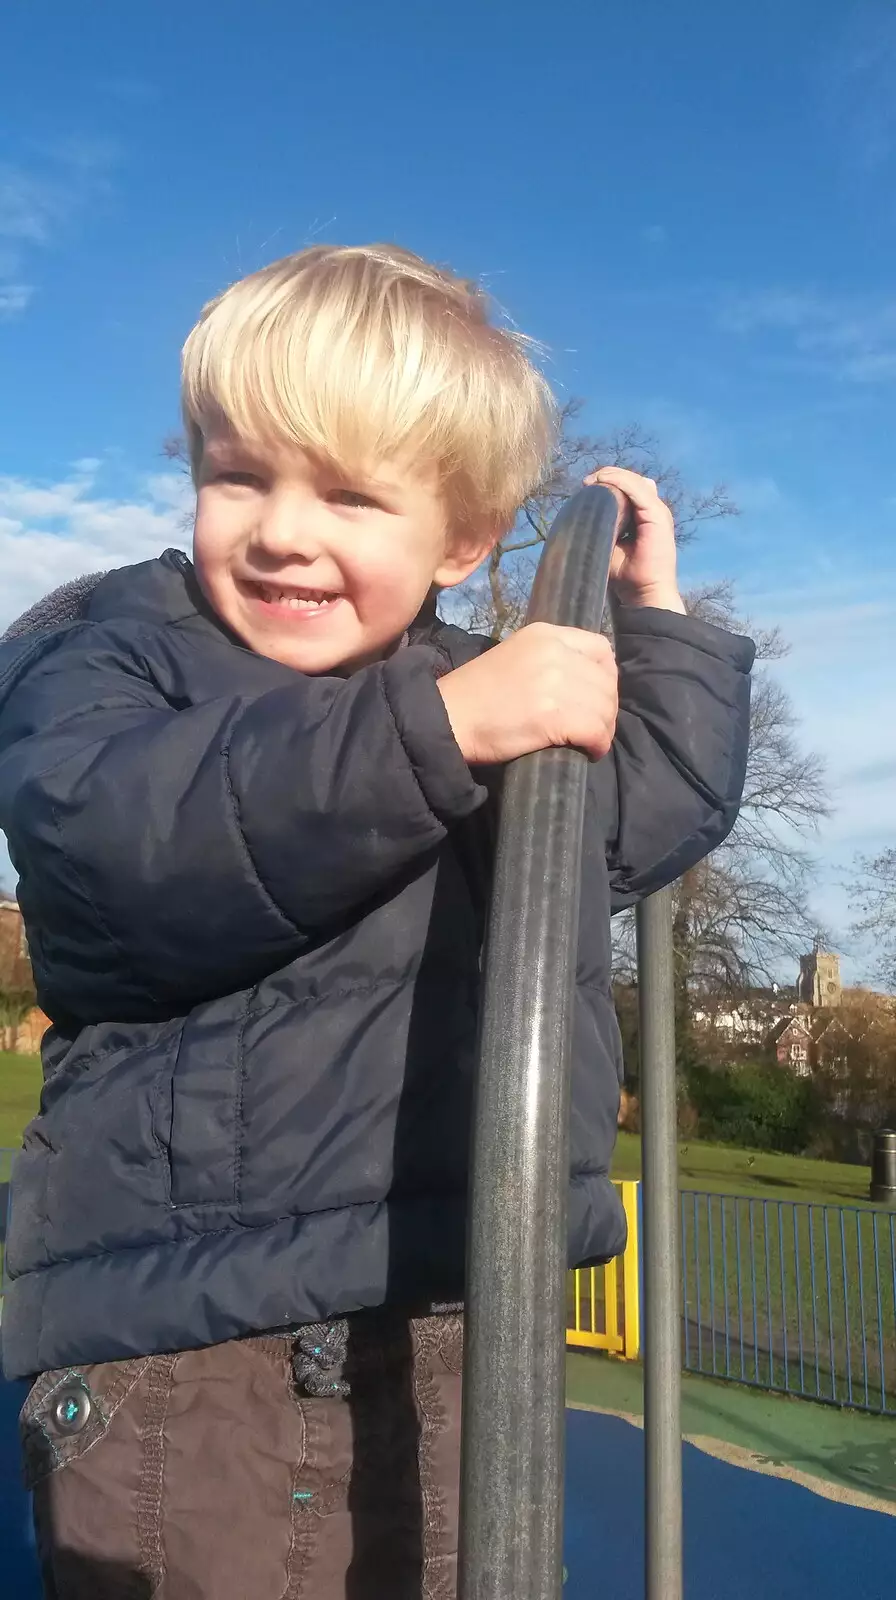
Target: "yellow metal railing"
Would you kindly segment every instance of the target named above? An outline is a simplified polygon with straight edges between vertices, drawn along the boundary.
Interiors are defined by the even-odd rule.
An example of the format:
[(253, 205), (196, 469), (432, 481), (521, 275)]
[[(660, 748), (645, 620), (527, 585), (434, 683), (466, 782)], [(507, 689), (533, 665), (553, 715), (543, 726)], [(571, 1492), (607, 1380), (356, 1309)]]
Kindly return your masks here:
[(614, 1186), (620, 1192), (628, 1223), (628, 1239), (624, 1254), (603, 1267), (579, 1269), (569, 1274), (566, 1341), (568, 1346), (602, 1350), (623, 1359), (635, 1360), (640, 1352), (639, 1257), (639, 1183), (635, 1181), (619, 1181)]

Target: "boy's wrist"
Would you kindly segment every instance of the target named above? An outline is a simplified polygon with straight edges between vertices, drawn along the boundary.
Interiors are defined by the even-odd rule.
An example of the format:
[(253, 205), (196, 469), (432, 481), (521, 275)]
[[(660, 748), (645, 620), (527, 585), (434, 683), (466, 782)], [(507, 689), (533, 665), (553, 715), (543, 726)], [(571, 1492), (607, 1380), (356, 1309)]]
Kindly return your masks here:
[(626, 592), (617, 596), (620, 605), (626, 609), (639, 608), (646, 608), (669, 611), (682, 615), (687, 615), (687, 609), (677, 586), (673, 583), (647, 586), (635, 590), (627, 587)]

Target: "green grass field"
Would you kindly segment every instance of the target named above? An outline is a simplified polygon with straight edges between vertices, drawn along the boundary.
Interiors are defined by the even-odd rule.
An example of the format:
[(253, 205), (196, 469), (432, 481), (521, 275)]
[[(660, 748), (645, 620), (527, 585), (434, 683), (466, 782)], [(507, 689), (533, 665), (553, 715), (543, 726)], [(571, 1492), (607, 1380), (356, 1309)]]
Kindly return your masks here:
[[(870, 1179), (869, 1168), (759, 1152), (690, 1140), (679, 1143), (679, 1180), (680, 1188), (785, 1200), (847, 1205), (867, 1203)], [(624, 1132), (619, 1137), (612, 1175), (620, 1179), (639, 1178), (641, 1173), (640, 1139)]]
[(41, 1084), (41, 1064), (37, 1056), (22, 1056), (0, 1051), (0, 1149), (15, 1149), (20, 1145), (22, 1131), (37, 1110)]
[[(679, 1143), (679, 1182), (684, 1194), (681, 1214), (687, 1363), (693, 1370), (737, 1376), (759, 1384), (875, 1407), (885, 1389), (892, 1407), (896, 1393), (896, 1252), (892, 1214), (869, 1203), (869, 1169), (690, 1141)], [(619, 1140), (613, 1173), (616, 1178), (640, 1177), (640, 1140), (624, 1133)]]
[[(41, 1067), (39, 1058), (0, 1052), (0, 1184), (8, 1181), (11, 1159), (6, 1151), (13, 1151), (19, 1147), (23, 1130), (37, 1109), (41, 1084)], [(0, 1285), (2, 1285), (3, 1245), (0, 1241)]]
[[(679, 1171), (681, 1188), (778, 1199), (852, 1205), (867, 1202), (870, 1174), (867, 1168), (761, 1153), (754, 1153), (728, 1146), (712, 1145), (693, 1140), (679, 1144)], [(0, 1052), (0, 1149), (18, 1147), (24, 1127), (37, 1110), (41, 1082), (40, 1059)], [(613, 1172), (615, 1178), (638, 1178), (641, 1170), (640, 1139), (624, 1133), (619, 1136)]]

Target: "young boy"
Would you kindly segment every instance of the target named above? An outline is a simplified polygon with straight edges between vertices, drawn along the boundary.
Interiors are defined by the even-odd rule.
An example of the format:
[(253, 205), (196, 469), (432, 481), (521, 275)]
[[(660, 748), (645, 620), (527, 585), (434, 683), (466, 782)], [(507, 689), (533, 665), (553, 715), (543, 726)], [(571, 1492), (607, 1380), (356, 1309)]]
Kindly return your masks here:
[(0, 652), (0, 821), (10, 840), (41, 1004), (50, 1017), (42, 1104), (15, 1169), (2, 1336), (7, 1375), (35, 1378), (21, 1420), (47, 1594), (66, 1600), (143, 1595), (172, 1600), (451, 1600), (455, 1578), (465, 1197), (481, 950), (494, 824), (493, 779), (503, 764), (535, 748), (572, 743), (593, 756), (586, 820), (571, 1131), (570, 1262), (606, 1260), (624, 1246), (624, 1221), (608, 1176), (618, 1106), (620, 1050), (611, 996), (609, 914), (676, 878), (726, 836), (738, 811), (747, 749), (750, 643), (686, 617), (677, 589), (672, 521), (651, 483), (619, 470), (595, 475), (634, 501), (636, 538), (616, 552), (617, 644), (570, 629), (534, 626), (495, 647), (437, 619), (434, 594), (463, 582), (490, 552), (546, 469), (555, 436), (555, 407), (520, 338), (491, 326), (477, 289), (397, 249), (317, 247), (251, 275), (207, 307), (184, 348), (183, 399), (198, 498), (192, 563), (177, 552), (82, 584), (34, 611)]

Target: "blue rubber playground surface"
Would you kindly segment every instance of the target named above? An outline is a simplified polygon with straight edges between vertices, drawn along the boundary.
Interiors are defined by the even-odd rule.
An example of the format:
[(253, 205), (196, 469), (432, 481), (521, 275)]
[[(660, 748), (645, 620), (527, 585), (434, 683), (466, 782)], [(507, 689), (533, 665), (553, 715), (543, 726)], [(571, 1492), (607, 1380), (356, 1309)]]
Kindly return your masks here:
[[(865, 1600), (891, 1600), (896, 1591), (896, 1517), (827, 1500), (798, 1485), (733, 1466), (684, 1445), (686, 1600), (842, 1600), (853, 1595)], [(568, 1412), (566, 1596), (570, 1600), (643, 1600), (643, 1432), (620, 1418), (581, 1411)], [(0, 1593), (11, 1600), (41, 1600), (34, 1563), (27, 1501), (19, 1480), (15, 1418), (23, 1396), (20, 1387), (0, 1384)]]
[[(891, 1600), (896, 1593), (896, 1516), (833, 1502), (791, 1482), (731, 1465), (684, 1444), (685, 1593), (688, 1600), (845, 1600), (848, 1595), (868, 1600)], [(580, 1411), (567, 1412), (567, 1600), (643, 1600), (643, 1432), (622, 1419)]]

